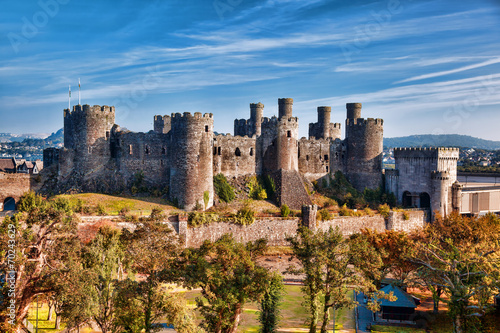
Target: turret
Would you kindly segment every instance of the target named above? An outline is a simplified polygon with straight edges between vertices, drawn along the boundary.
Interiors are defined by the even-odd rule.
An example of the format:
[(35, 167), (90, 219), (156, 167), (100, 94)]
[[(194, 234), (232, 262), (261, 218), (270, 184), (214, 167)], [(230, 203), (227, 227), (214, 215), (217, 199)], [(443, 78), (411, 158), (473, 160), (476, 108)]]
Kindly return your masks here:
[(162, 133), (165, 134), (169, 132), (171, 128), (171, 117), (167, 115), (163, 116), (159, 115), (155, 115), (154, 118), (154, 132), (158, 133)]
[(278, 147), (278, 158), (277, 169), (289, 170), (293, 170), (298, 171), (298, 145), (297, 141), (298, 139), (298, 119), (294, 117), (288, 118), (283, 118), (279, 121), (278, 126), (278, 135), (277, 139)]
[(354, 187), (360, 191), (363, 191), (365, 187), (375, 189), (382, 185), (382, 164), (383, 142), (383, 120), (370, 118), (366, 119), (360, 118), (361, 114), (361, 103), (347, 103), (346, 136), (347, 153), (346, 166), (347, 175)]
[(281, 120), (283, 117), (288, 118), (292, 117), (293, 102), (293, 98), (281, 98), (277, 100), (279, 105), (278, 119)]
[(251, 136), (255, 135), (260, 136), (261, 134), (261, 125), (263, 116), (264, 104), (260, 103), (251, 103), (250, 106), (250, 119), (253, 124), (253, 131), (250, 132), (252, 133), (248, 133), (250, 137)]
[[(212, 154), (213, 136), (213, 114), (208, 114), (194, 113), (194, 116), (187, 112), (183, 114), (177, 113), (171, 115), (171, 129), (169, 133), (169, 144), (176, 149), (169, 149), (167, 153), (170, 164), (169, 181), (169, 187), (170, 199), (178, 202), (180, 206), (187, 210), (191, 210), (195, 207), (197, 203), (206, 208), (211, 207), (213, 202), (213, 158)], [(208, 194), (208, 201), (205, 207), (205, 199)]]

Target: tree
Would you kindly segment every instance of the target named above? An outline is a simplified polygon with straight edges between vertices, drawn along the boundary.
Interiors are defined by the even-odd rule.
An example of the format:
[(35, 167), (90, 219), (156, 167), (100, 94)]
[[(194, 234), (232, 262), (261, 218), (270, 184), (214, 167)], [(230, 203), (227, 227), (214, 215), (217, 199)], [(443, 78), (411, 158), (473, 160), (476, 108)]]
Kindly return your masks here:
[(231, 235), (227, 234), (215, 242), (205, 241), (199, 249), (186, 249), (176, 262), (176, 266), (169, 272), (164, 272), (166, 279), (179, 281), (187, 288), (201, 288), (201, 292), (204, 299), (200, 298), (196, 300), (198, 309), (203, 317), (202, 325), (207, 331), (219, 333), (233, 333), (237, 331), (244, 304), (248, 301), (258, 301), (265, 291), (265, 282), (269, 280), (269, 272), (256, 264), (256, 258), (266, 247), (265, 241), (250, 242), (246, 244), (236, 242)]
[(271, 333), (276, 332), (280, 318), (280, 313), (279, 306), (280, 306), (284, 291), (284, 288), (281, 275), (277, 273), (273, 273), (271, 277), (266, 286), (265, 291), (260, 302), (260, 306), (259, 319), (261, 326), (260, 333)]
[(4, 325), (4, 331), (22, 332), (22, 322), (27, 316), (29, 307), (35, 297), (52, 291), (52, 286), (48, 283), (51, 277), (67, 270), (65, 254), (71, 251), (71, 244), (77, 239), (76, 232), (76, 223), (65, 211), (56, 209), (38, 195), (31, 192), (22, 195), (18, 208), (23, 212), (12, 217), (6, 217), (0, 227), (0, 248), (2, 252), (0, 258), (0, 272), (8, 273), (9, 281), (14, 288), (12, 296), (7, 295), (9, 288), (3, 288), (2, 292), (6, 294), (4, 300), (15, 300), (15, 323), (7, 314), (7, 302), (3, 302), (0, 306), (0, 320)]
[(305, 274), (304, 285), (302, 289), (307, 296), (305, 304), (310, 308), (309, 332), (314, 333), (319, 320), (320, 312), (322, 312), (322, 320), (321, 333), (326, 332), (329, 319), (330, 308), (335, 310), (345, 307), (353, 307), (356, 303), (347, 296), (348, 286), (354, 286), (361, 288), (363, 282), (350, 264), (351, 260), (351, 253), (348, 242), (343, 237), (339, 230), (330, 228), (327, 232), (319, 231), (315, 233), (306, 227), (300, 226), (296, 236), (288, 238), (295, 256), (303, 264), (301, 269), (290, 268), (289, 272), (296, 274)]
[(500, 219), (492, 215), (476, 218), (465, 218), (452, 213), (449, 217), (443, 218), (438, 216), (435, 223), (427, 228), (417, 243), (417, 252), (411, 260), (419, 266), (418, 271), (419, 277), (435, 288), (441, 288), (448, 297), (440, 300), (446, 302), (449, 308), (448, 312), (453, 322), (453, 329), (455, 333), (478, 331), (480, 322), (477, 316), (481, 317), (489, 299), (498, 292), (498, 285), (500, 246)]
[[(139, 332), (143, 330), (148, 333), (159, 329), (158, 320), (166, 315), (173, 319), (176, 328), (184, 332), (195, 332), (196, 328), (193, 322), (185, 319), (193, 317), (187, 309), (180, 310), (182, 304), (173, 294), (168, 292), (165, 287), (161, 285), (161, 279), (159, 273), (163, 270), (171, 270), (170, 263), (180, 254), (182, 243), (167, 224), (151, 221), (145, 221), (132, 233), (125, 230), (122, 235), (122, 240), (127, 256), (128, 264), (133, 271), (146, 277), (146, 280), (135, 281), (129, 278), (119, 283), (117, 298), (117, 312), (116, 325), (130, 332)], [(182, 318), (173, 314), (180, 312), (184, 313), (186, 317)]]
[(365, 229), (361, 232), (361, 237), (365, 237), (379, 255), (382, 261), (381, 272), (381, 279), (390, 274), (393, 276), (403, 284), (405, 284), (412, 273), (416, 268), (415, 264), (407, 259), (412, 255), (415, 248), (413, 240), (404, 232), (390, 230), (380, 233)]
[(116, 310), (115, 297), (116, 293), (115, 286), (115, 280), (120, 279), (123, 268), (122, 266), (124, 255), (120, 240), (120, 234), (119, 230), (108, 227), (101, 227), (96, 236), (84, 250), (83, 256), (84, 267), (90, 287), (90, 308), (92, 309), (91, 316), (100, 328), (103, 333), (112, 332), (114, 323)]

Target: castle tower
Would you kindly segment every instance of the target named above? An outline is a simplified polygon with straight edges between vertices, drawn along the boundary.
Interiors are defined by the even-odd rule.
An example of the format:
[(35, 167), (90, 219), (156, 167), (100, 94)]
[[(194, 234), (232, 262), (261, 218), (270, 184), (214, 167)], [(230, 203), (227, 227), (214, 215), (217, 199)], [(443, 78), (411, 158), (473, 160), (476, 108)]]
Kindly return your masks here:
[(454, 212), (460, 213), (462, 209), (462, 193), (463, 185), (462, 185), (457, 181), (455, 181), (452, 186), (452, 207)]
[(74, 150), (75, 158), (81, 162), (90, 163), (103, 163), (104, 159), (109, 157), (110, 152), (109, 145), (110, 133), (115, 121), (115, 107), (103, 106), (75, 105), (70, 113), (66, 108), (64, 115), (65, 148)]
[(154, 132), (158, 133), (162, 133), (165, 134), (169, 132), (171, 128), (171, 117), (167, 115), (163, 116), (159, 115), (155, 115), (154, 118)]
[(278, 101), (278, 107), (279, 105), (278, 114), (278, 118), (280, 121), (283, 117), (288, 118), (292, 117), (293, 102), (293, 98), (279, 98)]
[(445, 216), (451, 212), (448, 203), (448, 190), (451, 189), (448, 185), (450, 177), (448, 171), (433, 171), (431, 174), (432, 189), (433, 189), (431, 197), (431, 209), (433, 213), (437, 212), (443, 216)]
[(264, 104), (260, 103), (251, 103), (250, 106), (250, 118), (252, 125), (253, 123), (253, 128), (251, 132), (250, 131), (249, 136), (254, 136), (252, 135), (260, 136), (261, 134), (261, 125), (263, 116)]
[(370, 118), (366, 119), (361, 118), (361, 103), (347, 103), (346, 136), (346, 169), (347, 177), (356, 189), (363, 191), (365, 187), (372, 189), (376, 189), (382, 185), (382, 164), (383, 142), (383, 120)]
[(170, 165), (169, 180), (169, 187), (170, 199), (174, 201), (177, 200), (180, 206), (187, 210), (192, 210), (197, 203), (205, 207), (204, 198), (208, 193), (209, 200), (205, 208), (211, 207), (213, 203), (213, 158), (212, 154), (213, 136), (213, 115), (208, 113), (203, 115), (197, 112), (193, 115), (187, 112), (183, 114), (177, 113), (171, 115), (171, 129), (169, 133), (169, 144), (176, 149), (168, 149), (168, 157)]
[(314, 137), (317, 139), (325, 139), (330, 138), (334, 139), (341, 138), (341, 123), (330, 123), (331, 111), (331, 107), (327, 106), (321, 106), (317, 108), (318, 119), (317, 123), (309, 123), (309, 137)]
[(290, 170), (294, 170), (298, 171), (298, 119), (294, 117), (286, 117), (279, 119), (278, 125), (278, 129), (277, 144), (278, 148), (277, 155), (277, 169)]
[(346, 121), (346, 138), (348, 135), (348, 129), (347, 124), (349, 120), (361, 118), (361, 113), (362, 103), (346, 103), (347, 114)]

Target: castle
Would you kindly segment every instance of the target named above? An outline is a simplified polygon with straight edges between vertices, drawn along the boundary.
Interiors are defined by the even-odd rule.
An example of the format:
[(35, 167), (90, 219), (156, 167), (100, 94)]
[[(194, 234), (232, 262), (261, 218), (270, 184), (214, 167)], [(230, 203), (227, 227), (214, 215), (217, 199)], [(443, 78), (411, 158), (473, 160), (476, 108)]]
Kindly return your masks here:
[[(397, 170), (389, 171), (384, 184), (382, 164), (383, 142), (383, 119), (361, 118), (361, 103), (350, 103), (346, 104), (345, 139), (341, 140), (341, 123), (331, 123), (331, 107), (321, 106), (317, 108), (318, 122), (309, 124), (309, 138), (298, 138), (298, 119), (292, 115), (293, 98), (280, 98), (278, 102), (278, 116), (264, 117), (264, 105), (260, 103), (250, 104), (250, 118), (234, 120), (234, 135), (214, 134), (212, 113), (178, 113), (154, 117), (154, 130), (144, 133), (131, 132), (120, 128), (115, 122), (115, 107), (104, 106), (75, 105), (72, 110), (64, 109), (64, 149), (51, 148), (44, 151), (45, 167), (56, 166), (58, 183), (66, 186), (65, 190), (76, 185), (80, 190), (87, 191), (113, 192), (122, 190), (128, 186), (139, 171), (146, 181), (161, 188), (168, 188), (168, 198), (187, 210), (191, 210), (198, 204), (203, 204), (208, 195), (207, 209), (214, 203), (213, 177), (220, 172), (230, 179), (250, 175), (271, 175), (276, 183), (278, 204), (286, 204), (295, 210), (311, 202), (303, 183), (328, 178), (338, 170), (343, 172), (356, 189), (363, 191), (365, 187), (372, 189), (386, 186), (388, 190), (396, 194), (400, 204), (428, 208), (451, 206), (448, 190), (456, 179), (456, 162), (459, 153), (452, 150), (395, 150)], [(429, 197), (419, 196), (425, 192)], [(430, 181), (422, 181), (426, 176)]]

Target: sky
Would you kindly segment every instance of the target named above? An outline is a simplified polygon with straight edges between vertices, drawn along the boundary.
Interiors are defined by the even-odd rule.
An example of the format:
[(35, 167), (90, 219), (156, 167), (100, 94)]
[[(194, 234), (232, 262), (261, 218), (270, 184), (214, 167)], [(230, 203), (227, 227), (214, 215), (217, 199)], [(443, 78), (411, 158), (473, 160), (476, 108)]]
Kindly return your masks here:
[(293, 115), (299, 118), (299, 136), (307, 136), (308, 123), (317, 121), (317, 106), (332, 106), (332, 122), (345, 123), (345, 103), (363, 102), (362, 117), (384, 119), (384, 137), (392, 137), (419, 134), (464, 134), (500, 142), (500, 0), (433, 0), (339, 1), (317, 0), (126, 0), (122, 1), (29, 0), (25, 1), (3, 1), (0, 22), (0, 133), (51, 133), (63, 127), (63, 110), (68, 107), (68, 85), (72, 89), (71, 105), (78, 104), (78, 80), (81, 80), (81, 104), (114, 105), (116, 109), (116, 123), (132, 131), (148, 131), (152, 129), (154, 115), (169, 115), (176, 112), (209, 112), (214, 114), (215, 132), (233, 133), (233, 119), (249, 118), (249, 103), (263, 102), (265, 117), (277, 116), (278, 98), (290, 97), (294, 99)]

